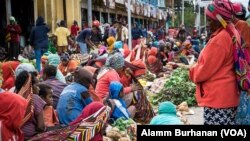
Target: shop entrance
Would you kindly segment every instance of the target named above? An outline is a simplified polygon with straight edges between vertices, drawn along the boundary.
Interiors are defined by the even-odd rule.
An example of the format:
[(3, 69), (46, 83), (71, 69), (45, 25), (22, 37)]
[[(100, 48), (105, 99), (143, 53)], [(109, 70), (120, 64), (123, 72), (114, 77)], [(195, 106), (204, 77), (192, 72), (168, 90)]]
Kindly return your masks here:
[(4, 47), (5, 45), (5, 31), (7, 23), (6, 18), (6, 5), (5, 0), (0, 0), (0, 46)]
[(20, 26), (22, 30), (21, 42), (21, 46), (22, 46), (26, 45), (31, 31), (32, 27), (34, 24), (34, 4), (33, 0), (11, 0), (11, 6), (12, 16), (14, 16), (17, 22)]

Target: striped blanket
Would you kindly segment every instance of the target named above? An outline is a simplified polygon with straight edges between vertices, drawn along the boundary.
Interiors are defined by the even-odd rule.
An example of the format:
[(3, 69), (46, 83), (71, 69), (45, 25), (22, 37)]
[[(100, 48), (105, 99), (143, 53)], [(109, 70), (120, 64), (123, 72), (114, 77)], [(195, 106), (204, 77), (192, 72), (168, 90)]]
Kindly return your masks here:
[(57, 129), (52, 131), (50, 131), (43, 133), (37, 135), (31, 139), (29, 140), (36, 141), (60, 141), (58, 140), (63, 141), (65, 140), (70, 141), (88, 141), (101, 131), (104, 125), (108, 119), (110, 114), (110, 110), (112, 110), (108, 107), (106, 106), (97, 111), (97, 112), (78, 123), (74, 124), (75, 125), (65, 127), (61, 129)]

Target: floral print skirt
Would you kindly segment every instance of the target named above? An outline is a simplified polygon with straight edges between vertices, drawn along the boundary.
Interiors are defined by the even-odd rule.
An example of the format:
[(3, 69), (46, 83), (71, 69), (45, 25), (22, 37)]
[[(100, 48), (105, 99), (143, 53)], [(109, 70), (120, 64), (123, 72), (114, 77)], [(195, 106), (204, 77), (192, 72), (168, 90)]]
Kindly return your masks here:
[(237, 110), (236, 119), (236, 124), (241, 125), (250, 125), (250, 96), (246, 91), (242, 91), (240, 97), (240, 103)]
[(237, 107), (227, 108), (216, 108), (204, 107), (204, 125), (235, 125), (235, 119)]

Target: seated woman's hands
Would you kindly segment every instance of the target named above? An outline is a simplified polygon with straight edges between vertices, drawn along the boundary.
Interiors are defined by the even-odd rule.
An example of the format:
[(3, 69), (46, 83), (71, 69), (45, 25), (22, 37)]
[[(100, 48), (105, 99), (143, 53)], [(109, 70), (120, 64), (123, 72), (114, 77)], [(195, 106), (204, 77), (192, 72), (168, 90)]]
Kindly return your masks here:
[(138, 91), (143, 89), (143, 87), (138, 83), (134, 83), (136, 84), (132, 84), (132, 85), (131, 88), (132, 86), (132, 91)]

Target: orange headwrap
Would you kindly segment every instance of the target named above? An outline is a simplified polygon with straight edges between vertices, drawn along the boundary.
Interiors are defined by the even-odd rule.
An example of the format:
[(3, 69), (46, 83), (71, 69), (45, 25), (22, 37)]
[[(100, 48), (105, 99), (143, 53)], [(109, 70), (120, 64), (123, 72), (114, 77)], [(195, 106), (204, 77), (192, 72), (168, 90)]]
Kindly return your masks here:
[(114, 47), (114, 44), (116, 40), (113, 36), (109, 37), (107, 40), (108, 46), (107, 50), (109, 51), (107, 52), (112, 52)]
[(155, 56), (156, 56), (158, 51), (158, 49), (154, 47), (152, 47), (148, 53), (148, 56), (152, 56), (150, 55)]
[(137, 77), (141, 75), (144, 75), (146, 72), (146, 66), (143, 62), (142, 60), (137, 60), (130, 62), (135, 66), (142, 68), (134, 71), (134, 75)]

